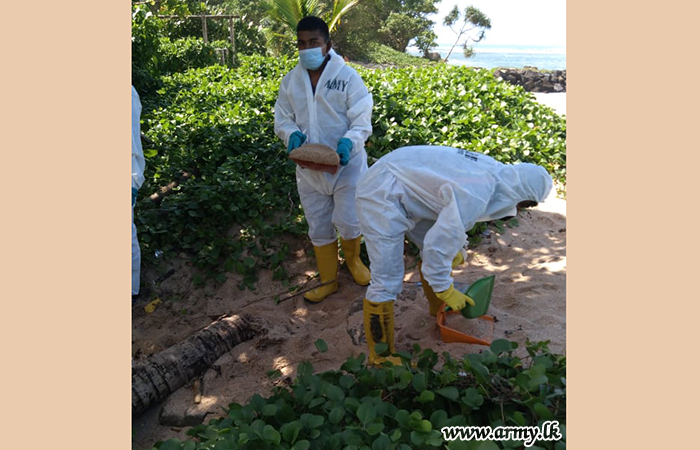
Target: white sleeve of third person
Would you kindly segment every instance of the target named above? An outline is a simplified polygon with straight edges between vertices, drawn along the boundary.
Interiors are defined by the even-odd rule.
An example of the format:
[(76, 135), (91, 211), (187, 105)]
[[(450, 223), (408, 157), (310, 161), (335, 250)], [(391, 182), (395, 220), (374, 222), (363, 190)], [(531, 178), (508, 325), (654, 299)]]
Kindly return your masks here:
[(347, 97), (347, 118), (349, 122), (349, 126), (348, 130), (343, 137), (350, 139), (353, 145), (353, 153), (364, 147), (365, 140), (372, 134), (372, 117), (373, 101), (372, 96), (368, 91), (359, 74), (354, 73), (349, 85), (349, 91)]
[(451, 262), (460, 249), (467, 244), (467, 237), (466, 232), (473, 227), (486, 205), (481, 201), (473, 198), (462, 199), (462, 203), (469, 201), (469, 208), (460, 207), (459, 194), (455, 192), (453, 187), (445, 184), (440, 190), (439, 197), (445, 203), (435, 223), (426, 234), (424, 241), (422, 253), (422, 272), (426, 280), (435, 292), (442, 292), (448, 289), (453, 282), (451, 275)]
[(132, 85), (132, 188), (140, 189), (144, 181), (145, 160), (142, 148), (140, 128), (140, 118), (142, 107), (138, 93)]

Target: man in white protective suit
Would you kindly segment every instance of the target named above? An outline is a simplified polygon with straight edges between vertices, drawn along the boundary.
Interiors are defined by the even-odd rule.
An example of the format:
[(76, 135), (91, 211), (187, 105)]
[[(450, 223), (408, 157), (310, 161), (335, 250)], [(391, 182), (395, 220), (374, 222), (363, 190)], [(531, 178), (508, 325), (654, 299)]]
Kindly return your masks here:
[(299, 63), (282, 80), (275, 108), (275, 132), (286, 144), (288, 153), (306, 142), (325, 145), (336, 150), (339, 156), (340, 166), (335, 175), (297, 166), (296, 171), (297, 188), (309, 227), (309, 236), (313, 245), (321, 282), (326, 284), (305, 294), (305, 298), (312, 302), (319, 302), (338, 290), (337, 276), (338, 248), (335, 227), (338, 229), (346, 263), (356, 283), (363, 285), (369, 284), (370, 272), (360, 259), (360, 228), (355, 206), (355, 193), (358, 180), (367, 169), (367, 156), (363, 144), (372, 132), (371, 117), (373, 104), (372, 97), (357, 72), (346, 64), (343, 59), (333, 51), (326, 22), (316, 17), (309, 16), (302, 19), (297, 25), (297, 44), (299, 51)]
[(138, 191), (144, 181), (145, 161), (142, 148), (140, 132), (140, 116), (142, 107), (138, 93), (132, 85), (131, 89), (132, 93), (132, 116), (131, 120), (132, 124), (132, 284), (131, 289), (133, 302), (135, 296), (139, 295), (140, 287), (140, 275), (141, 255), (140, 248), (137, 237), (137, 233), (133, 218), (133, 210)]
[(518, 207), (533, 206), (547, 197), (552, 187), (552, 179), (543, 167), (529, 163), (503, 164), (486, 155), (457, 148), (425, 145), (399, 148), (380, 158), (359, 181), (356, 200), (359, 218), (372, 269), (371, 280), (363, 302), (364, 327), (370, 353), (370, 363), (379, 364), (388, 360), (397, 365), (398, 358), (377, 354), (374, 347), (379, 341), (388, 344), (388, 353), (395, 353), (393, 304), (402, 289), (404, 270), (403, 252), (405, 236), (419, 247), (422, 261), (419, 267), (423, 289), (429, 303), (429, 313), (435, 317), (443, 302), (455, 311), (464, 308), (467, 303), (474, 305), (474, 301), (454, 288), (451, 269), (463, 261), (460, 250), (467, 244), (467, 232), (477, 223), (516, 215)]

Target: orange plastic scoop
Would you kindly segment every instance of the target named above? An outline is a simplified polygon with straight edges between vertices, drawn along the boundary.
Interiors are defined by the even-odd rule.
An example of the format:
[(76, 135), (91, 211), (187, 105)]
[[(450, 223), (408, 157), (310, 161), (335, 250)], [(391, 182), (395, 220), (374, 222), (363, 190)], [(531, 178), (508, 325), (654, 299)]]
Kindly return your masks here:
[[(475, 306), (468, 305), (460, 311), (446, 310), (446, 304), (442, 305), (438, 312), (437, 319), (437, 324), (440, 330), (443, 341), (447, 343), (452, 342), (456, 342), (469, 343), (483, 345), (490, 345), (493, 335), (494, 325), (494, 321), (493, 317), (486, 315), (490, 302), (494, 284), (495, 276), (490, 276), (478, 280), (470, 286), (464, 293), (474, 300)], [(470, 319), (474, 318), (490, 322), (490, 329), (489, 336), (485, 338), (476, 337), (456, 330), (446, 325), (446, 319), (447, 315), (456, 314), (460, 314), (465, 318)]]

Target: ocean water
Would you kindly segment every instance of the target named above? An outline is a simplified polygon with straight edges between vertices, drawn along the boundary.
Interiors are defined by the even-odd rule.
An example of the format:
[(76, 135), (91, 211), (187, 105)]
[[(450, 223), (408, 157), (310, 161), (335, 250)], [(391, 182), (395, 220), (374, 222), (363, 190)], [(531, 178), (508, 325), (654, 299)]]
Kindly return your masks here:
[[(560, 46), (505, 45), (473, 44), (475, 52), (471, 58), (464, 58), (462, 46), (456, 45), (447, 63), (454, 65), (464, 65), (490, 69), (498, 67), (519, 68), (530, 66), (550, 70), (566, 70), (566, 47)], [(438, 51), (444, 60), (453, 44), (448, 44), (440, 44), (431, 51)], [(407, 53), (419, 56), (423, 54), (415, 47), (407, 47)]]

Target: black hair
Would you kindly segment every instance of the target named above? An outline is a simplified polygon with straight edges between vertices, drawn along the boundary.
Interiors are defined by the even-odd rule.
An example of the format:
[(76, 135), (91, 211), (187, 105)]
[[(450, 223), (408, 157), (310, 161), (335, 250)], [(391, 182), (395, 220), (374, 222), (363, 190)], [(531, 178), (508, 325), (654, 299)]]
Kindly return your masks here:
[(296, 32), (303, 31), (319, 31), (324, 38), (327, 43), (330, 39), (329, 30), (327, 24), (321, 19), (317, 17), (313, 16), (308, 16), (301, 19), (298, 23), (296, 28)]

